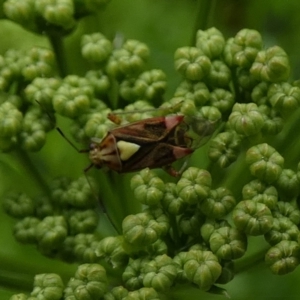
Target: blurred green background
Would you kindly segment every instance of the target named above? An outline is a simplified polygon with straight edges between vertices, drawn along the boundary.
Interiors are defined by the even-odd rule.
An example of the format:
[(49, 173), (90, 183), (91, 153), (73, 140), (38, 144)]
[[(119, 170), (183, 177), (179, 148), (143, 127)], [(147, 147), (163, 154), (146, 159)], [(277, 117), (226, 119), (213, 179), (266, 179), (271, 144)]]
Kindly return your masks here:
[[(299, 16), (300, 0), (264, 0), (243, 0), (211, 1), (214, 5), (213, 11), (207, 11), (207, 1), (181, 0), (112, 0), (105, 10), (96, 16), (92, 16), (82, 20), (76, 31), (65, 39), (66, 55), (65, 59), (70, 74), (83, 74), (86, 70), (79, 51), (80, 37), (83, 33), (99, 31), (111, 39), (118, 33), (127, 38), (136, 39), (147, 44), (152, 52), (148, 68), (160, 68), (166, 72), (168, 80), (168, 89), (166, 97), (170, 97), (180, 79), (173, 67), (173, 54), (176, 48), (191, 44), (196, 30), (215, 26), (227, 37), (234, 36), (241, 28), (250, 28), (258, 30), (262, 35), (266, 46), (278, 44), (284, 49), (290, 57), (294, 80), (300, 78), (300, 59), (299, 55), (300, 43), (300, 20)], [(66, 280), (73, 274), (76, 267), (45, 258), (32, 247), (17, 244), (12, 235), (13, 221), (0, 210), (0, 299), (8, 299), (12, 294), (30, 289), (35, 273), (57, 272)], [(283, 277), (273, 275), (261, 261), (256, 266), (246, 267), (244, 272), (237, 274), (233, 281), (225, 286), (232, 299), (298, 299), (300, 294), (300, 269)], [(56, 176), (65, 175), (79, 176), (88, 164), (88, 158), (75, 152), (56, 132), (50, 132), (46, 145), (40, 153), (30, 155), (38, 166), (46, 180)], [(16, 154), (0, 154), (0, 195), (13, 188), (36, 195), (39, 186), (35, 185)], [(0, 55), (10, 48), (28, 49), (35, 45), (50, 47), (47, 38), (27, 32), (12, 22), (2, 19), (0, 23)], [(200, 295), (206, 299), (221, 299), (221, 296), (207, 294), (196, 289), (192, 291), (181, 288), (174, 291), (172, 299), (194, 299)], [(249, 245), (249, 256), (259, 243), (259, 238), (251, 238)], [(65, 128), (69, 124), (61, 119), (59, 126)], [(121, 175), (126, 177), (125, 183), (132, 175)], [(66, 167), (61, 170), (61, 163)]]

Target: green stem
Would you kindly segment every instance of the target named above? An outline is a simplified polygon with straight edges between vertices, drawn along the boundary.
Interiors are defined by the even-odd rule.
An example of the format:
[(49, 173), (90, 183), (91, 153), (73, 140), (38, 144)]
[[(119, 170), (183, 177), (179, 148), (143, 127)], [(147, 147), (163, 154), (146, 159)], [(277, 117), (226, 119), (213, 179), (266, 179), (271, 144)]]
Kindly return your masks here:
[(14, 272), (10, 270), (5, 270), (1, 267), (0, 278), (0, 282), (1, 286), (5, 286), (8, 289), (21, 293), (29, 293), (32, 291), (33, 281), (33, 276), (29, 276), (28, 274), (18, 272)]
[(203, 29), (201, 30), (207, 29), (213, 18), (213, 14), (215, 9), (216, 4), (216, 0), (198, 0), (196, 9), (197, 13), (194, 29), (192, 35), (192, 39), (191, 44), (195, 46), (196, 38), (196, 33), (199, 29)]
[(269, 247), (265, 247), (259, 251), (248, 257), (243, 257), (245, 258), (236, 261), (235, 266), (235, 274), (241, 273), (247, 271), (249, 271), (251, 268), (256, 267), (260, 264), (263, 263), (265, 255)]
[(179, 248), (180, 242), (178, 227), (177, 221), (175, 216), (174, 216), (170, 214), (169, 213), (170, 227), (171, 229), (172, 227), (172, 235), (174, 243), (175, 243), (175, 247), (173, 248), (177, 249)]
[(239, 199), (241, 194), (242, 187), (251, 179), (251, 175), (250, 174), (249, 169), (245, 162), (245, 152), (241, 152), (240, 156), (236, 162), (229, 167), (223, 175), (223, 180), (218, 185), (225, 186), (232, 192), (233, 192), (234, 196)]
[(299, 156), (300, 142), (299, 138), (300, 114), (300, 109), (298, 109), (289, 119), (282, 132), (276, 136), (275, 143), (272, 144), (276, 149), (288, 162), (292, 166), (299, 162)]
[(67, 66), (66, 61), (65, 49), (64, 49), (62, 36), (59, 34), (54, 33), (56, 32), (51, 32), (51, 34), (48, 34), (48, 37), (50, 42), (52, 46), (52, 48), (55, 54), (56, 60), (58, 67), (59, 74), (61, 77), (65, 77), (68, 73), (67, 70), (68, 70)]
[(51, 191), (45, 180), (44, 180), (42, 176), (33, 163), (29, 155), (24, 151), (19, 148), (17, 148), (14, 153), (15, 156), (20, 163), (24, 168), (29, 175), (29, 178), (33, 178), (46, 195), (51, 195)]

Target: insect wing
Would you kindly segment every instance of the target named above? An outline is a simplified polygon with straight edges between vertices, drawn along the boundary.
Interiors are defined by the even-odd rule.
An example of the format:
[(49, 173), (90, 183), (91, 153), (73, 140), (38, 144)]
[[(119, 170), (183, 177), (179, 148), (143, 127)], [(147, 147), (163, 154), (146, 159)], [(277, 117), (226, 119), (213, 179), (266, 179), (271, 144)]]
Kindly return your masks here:
[(147, 167), (152, 168), (158, 168), (172, 164), (175, 161), (192, 153), (193, 151), (192, 149), (188, 148), (174, 146), (166, 143), (151, 143), (142, 146), (136, 154), (126, 161), (122, 161), (122, 173), (125, 172), (137, 171)]
[(158, 143), (166, 138), (170, 133), (173, 130), (182, 122), (184, 117), (177, 115), (173, 115), (175, 116), (157, 117), (150, 118), (143, 120), (139, 121), (113, 129), (110, 132), (113, 134), (117, 141), (122, 140), (142, 145), (149, 143)]

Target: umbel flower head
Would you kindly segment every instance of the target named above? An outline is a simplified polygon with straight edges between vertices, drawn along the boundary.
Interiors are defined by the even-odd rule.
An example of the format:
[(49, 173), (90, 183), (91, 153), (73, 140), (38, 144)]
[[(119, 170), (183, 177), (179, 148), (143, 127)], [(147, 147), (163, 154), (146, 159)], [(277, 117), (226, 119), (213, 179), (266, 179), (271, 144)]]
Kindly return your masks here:
[[(282, 275), (293, 271), (299, 264), (299, 225), (300, 221), (299, 200), (300, 172), (298, 131), (299, 121), (300, 88), (298, 83), (289, 80), (290, 67), (287, 53), (278, 46), (264, 48), (260, 32), (245, 28), (227, 40), (217, 28), (197, 31), (195, 45), (179, 47), (174, 54), (174, 67), (181, 79), (171, 99), (165, 99), (167, 77), (164, 71), (157, 68), (149, 70), (147, 66), (150, 50), (146, 44), (133, 39), (112, 41), (101, 32), (82, 35), (80, 54), (92, 68), (84, 74), (64, 74), (57, 58), (50, 49), (35, 48), (28, 51), (10, 50), (0, 57), (0, 148), (2, 152), (16, 153), (40, 186), (42, 193), (36, 196), (22, 191), (14, 191), (3, 196), (2, 202), (6, 213), (16, 220), (13, 231), (16, 240), (22, 243), (35, 245), (40, 252), (50, 258), (79, 264), (76, 273), (64, 284), (58, 274), (37, 274), (30, 297), (20, 293), (11, 299), (40, 299), (41, 295), (46, 299), (162, 299), (176, 287), (182, 285), (212, 293), (227, 294), (219, 285), (235, 279), (234, 261), (247, 255), (249, 236), (261, 236), (263, 240), (259, 252), (273, 273)], [(91, 150), (99, 147), (102, 161), (97, 165), (94, 160), (91, 166), (106, 167), (108, 172), (100, 171), (94, 176), (83, 176), (74, 179), (75, 174), (51, 179), (40, 174), (41, 166), (36, 166), (29, 152), (39, 152), (44, 146), (51, 130), (56, 126), (56, 117), (69, 119), (71, 136), (86, 149), (92, 138)], [(78, 1), (10, 1), (5, 1), (4, 10), (6, 17), (35, 32), (39, 31), (31, 16), (41, 18), (46, 33), (55, 28), (61, 36), (71, 33), (78, 19), (106, 1), (85, 1), (80, 11)], [(187, 167), (175, 169), (170, 167), (169, 156), (174, 155), (173, 161), (193, 153)], [(153, 167), (162, 167), (178, 178), (172, 178)], [(114, 169), (122, 173), (140, 170), (133, 175), (115, 174)], [(75, 148), (71, 138), (65, 137)], [(68, 165), (63, 168), (67, 174)]]

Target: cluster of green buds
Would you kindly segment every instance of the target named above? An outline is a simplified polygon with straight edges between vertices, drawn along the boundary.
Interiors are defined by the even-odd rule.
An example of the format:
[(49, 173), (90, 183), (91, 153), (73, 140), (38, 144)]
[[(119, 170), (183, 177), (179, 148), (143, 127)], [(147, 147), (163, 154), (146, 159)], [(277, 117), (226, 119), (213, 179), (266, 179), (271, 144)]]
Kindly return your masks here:
[[(219, 285), (228, 283), (235, 277), (234, 261), (246, 255), (249, 236), (263, 236), (265, 241), (261, 248), (269, 247), (263, 255), (273, 274), (285, 274), (291, 272), (298, 266), (300, 257), (299, 211), (300, 171), (297, 131), (299, 121), (300, 83), (289, 81), (290, 67), (287, 54), (278, 46), (264, 48), (261, 35), (256, 30), (244, 29), (228, 40), (215, 28), (197, 31), (195, 46), (178, 48), (174, 56), (175, 69), (183, 77), (171, 99), (162, 105), (159, 113), (174, 109), (188, 118), (190, 126), (199, 138), (198, 147), (207, 135), (200, 120), (205, 119), (220, 125), (211, 141), (205, 146), (210, 160), (201, 159), (196, 152), (190, 162), (195, 166), (187, 168), (176, 182), (147, 168), (131, 178), (131, 189), (134, 196), (133, 209), (124, 220), (115, 220), (114, 216), (122, 206), (111, 212), (107, 201), (109, 217), (119, 232), (106, 236), (98, 226), (100, 212), (95, 195), (100, 188), (102, 198), (127, 198), (113, 186), (113, 180), (102, 180), (96, 183), (95, 179), (82, 177), (78, 179), (60, 178), (44, 185), (45, 194), (34, 197), (15, 191), (3, 196), (3, 207), (8, 214), (17, 220), (13, 230), (15, 238), (21, 243), (35, 244), (38, 250), (46, 256), (80, 264), (77, 271), (65, 286), (58, 274), (41, 274), (36, 276), (30, 296), (23, 294), (14, 295), (11, 299), (157, 299), (172, 293), (173, 286), (184, 284), (214, 293), (227, 294)], [(45, 48), (34, 48), (28, 51), (9, 50), (0, 57), (0, 151), (8, 153), (15, 151), (25, 153), (40, 150), (45, 145), (47, 133), (55, 127), (55, 116), (59, 115), (71, 120), (71, 133), (76, 141), (86, 146), (92, 138), (102, 139), (113, 124), (106, 116), (114, 109), (124, 116), (124, 122), (131, 122), (151, 117), (153, 107), (163, 104), (166, 87), (166, 74), (160, 69), (147, 70), (147, 60), (150, 54), (148, 46), (137, 40), (125, 40), (118, 36), (113, 42), (100, 32), (81, 36), (81, 55), (91, 67), (83, 76), (66, 74), (59, 76), (54, 59), (60, 56)], [(4, 4), (4, 12), (8, 18), (35, 32), (51, 32), (55, 29), (63, 35), (69, 33), (74, 27), (78, 18), (90, 13), (109, 1), (24, 1), (6, 0)], [(34, 21), (43, 20), (42, 25)]]
[(53, 34), (56, 30), (64, 34), (68, 34), (76, 27), (78, 19), (95, 12), (96, 11), (103, 8), (111, 0), (93, 0), (87, 1), (81, 0), (77, 1), (69, 0), (58, 1), (48, 0), (26, 0), (22, 1), (14, 0), (5, 0), (3, 4), (3, 10), (6, 17), (11, 20), (21, 25), (28, 30), (38, 33), (43, 34), (46, 32)]

